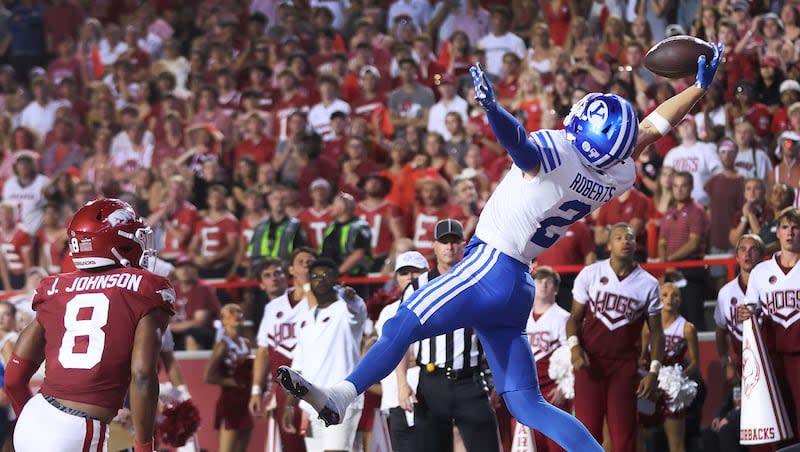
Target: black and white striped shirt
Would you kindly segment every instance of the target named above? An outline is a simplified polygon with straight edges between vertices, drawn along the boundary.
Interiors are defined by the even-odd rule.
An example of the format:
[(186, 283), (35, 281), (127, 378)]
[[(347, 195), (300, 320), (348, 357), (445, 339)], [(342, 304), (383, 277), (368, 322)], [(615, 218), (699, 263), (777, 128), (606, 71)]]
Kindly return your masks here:
[[(416, 342), (412, 344), (412, 350), (416, 357), (417, 365), (424, 369), (427, 364), (432, 363), (439, 368), (458, 370), (478, 367), (483, 359), (483, 351), (473, 328), (461, 328), (448, 333)], [(407, 286), (401, 299), (404, 301), (415, 291), (440, 275), (438, 269), (434, 269), (421, 275)]]

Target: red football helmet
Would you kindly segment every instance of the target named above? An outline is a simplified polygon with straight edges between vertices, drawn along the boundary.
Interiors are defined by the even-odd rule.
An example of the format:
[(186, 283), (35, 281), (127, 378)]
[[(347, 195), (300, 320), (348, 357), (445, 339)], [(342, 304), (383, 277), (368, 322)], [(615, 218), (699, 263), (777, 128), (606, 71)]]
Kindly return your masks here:
[(137, 216), (133, 208), (126, 202), (116, 199), (99, 199), (90, 202), (76, 212), (68, 227), (68, 233), (70, 252), (75, 267), (79, 269), (88, 269), (116, 265), (148, 269), (156, 264), (152, 230), (144, 224), (143, 220)]

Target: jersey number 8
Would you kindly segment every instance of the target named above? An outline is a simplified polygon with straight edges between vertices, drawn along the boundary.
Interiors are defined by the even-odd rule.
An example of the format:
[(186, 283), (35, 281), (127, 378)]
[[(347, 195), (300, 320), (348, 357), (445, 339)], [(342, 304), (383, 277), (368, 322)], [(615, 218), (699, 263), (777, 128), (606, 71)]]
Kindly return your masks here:
[[(109, 311), (109, 300), (104, 293), (85, 293), (74, 296), (65, 306), (64, 321), (65, 332), (59, 350), (58, 359), (64, 369), (91, 369), (100, 362), (105, 347), (106, 335), (102, 328), (107, 324)], [(81, 351), (77, 351), (79, 338), (85, 338), (80, 347)]]

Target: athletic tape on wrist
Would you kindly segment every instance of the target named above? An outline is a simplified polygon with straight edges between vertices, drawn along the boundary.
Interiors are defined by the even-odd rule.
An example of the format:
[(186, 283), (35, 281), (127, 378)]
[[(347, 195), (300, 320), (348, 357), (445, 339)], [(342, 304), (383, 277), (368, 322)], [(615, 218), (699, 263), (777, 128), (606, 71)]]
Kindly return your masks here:
[(669, 132), (672, 127), (669, 121), (661, 115), (656, 111), (654, 111), (648, 115), (646, 119), (647, 119), (653, 124), (656, 129), (662, 136)]

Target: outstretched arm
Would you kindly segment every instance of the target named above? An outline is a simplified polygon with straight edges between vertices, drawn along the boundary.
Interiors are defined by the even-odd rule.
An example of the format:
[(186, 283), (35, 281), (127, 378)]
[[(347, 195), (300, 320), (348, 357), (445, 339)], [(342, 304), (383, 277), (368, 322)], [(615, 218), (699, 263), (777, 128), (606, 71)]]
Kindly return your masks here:
[(662, 104), (653, 112), (640, 122), (638, 140), (632, 157), (635, 161), (643, 150), (667, 133), (673, 127), (678, 124), (693, 107), (697, 101), (701, 99), (712, 82), (723, 55), (724, 47), (721, 43), (714, 46), (714, 57), (708, 63), (704, 54), (698, 58), (698, 65), (697, 78), (695, 84), (669, 99)]
[(496, 102), (491, 84), (480, 66), (476, 65), (469, 69), (472, 76), (476, 94), (475, 99), (486, 111), (490, 125), (500, 143), (507, 151), (516, 165), (522, 170), (533, 176), (537, 175), (540, 164), (540, 149), (528, 136), (527, 132), (520, 122)]

